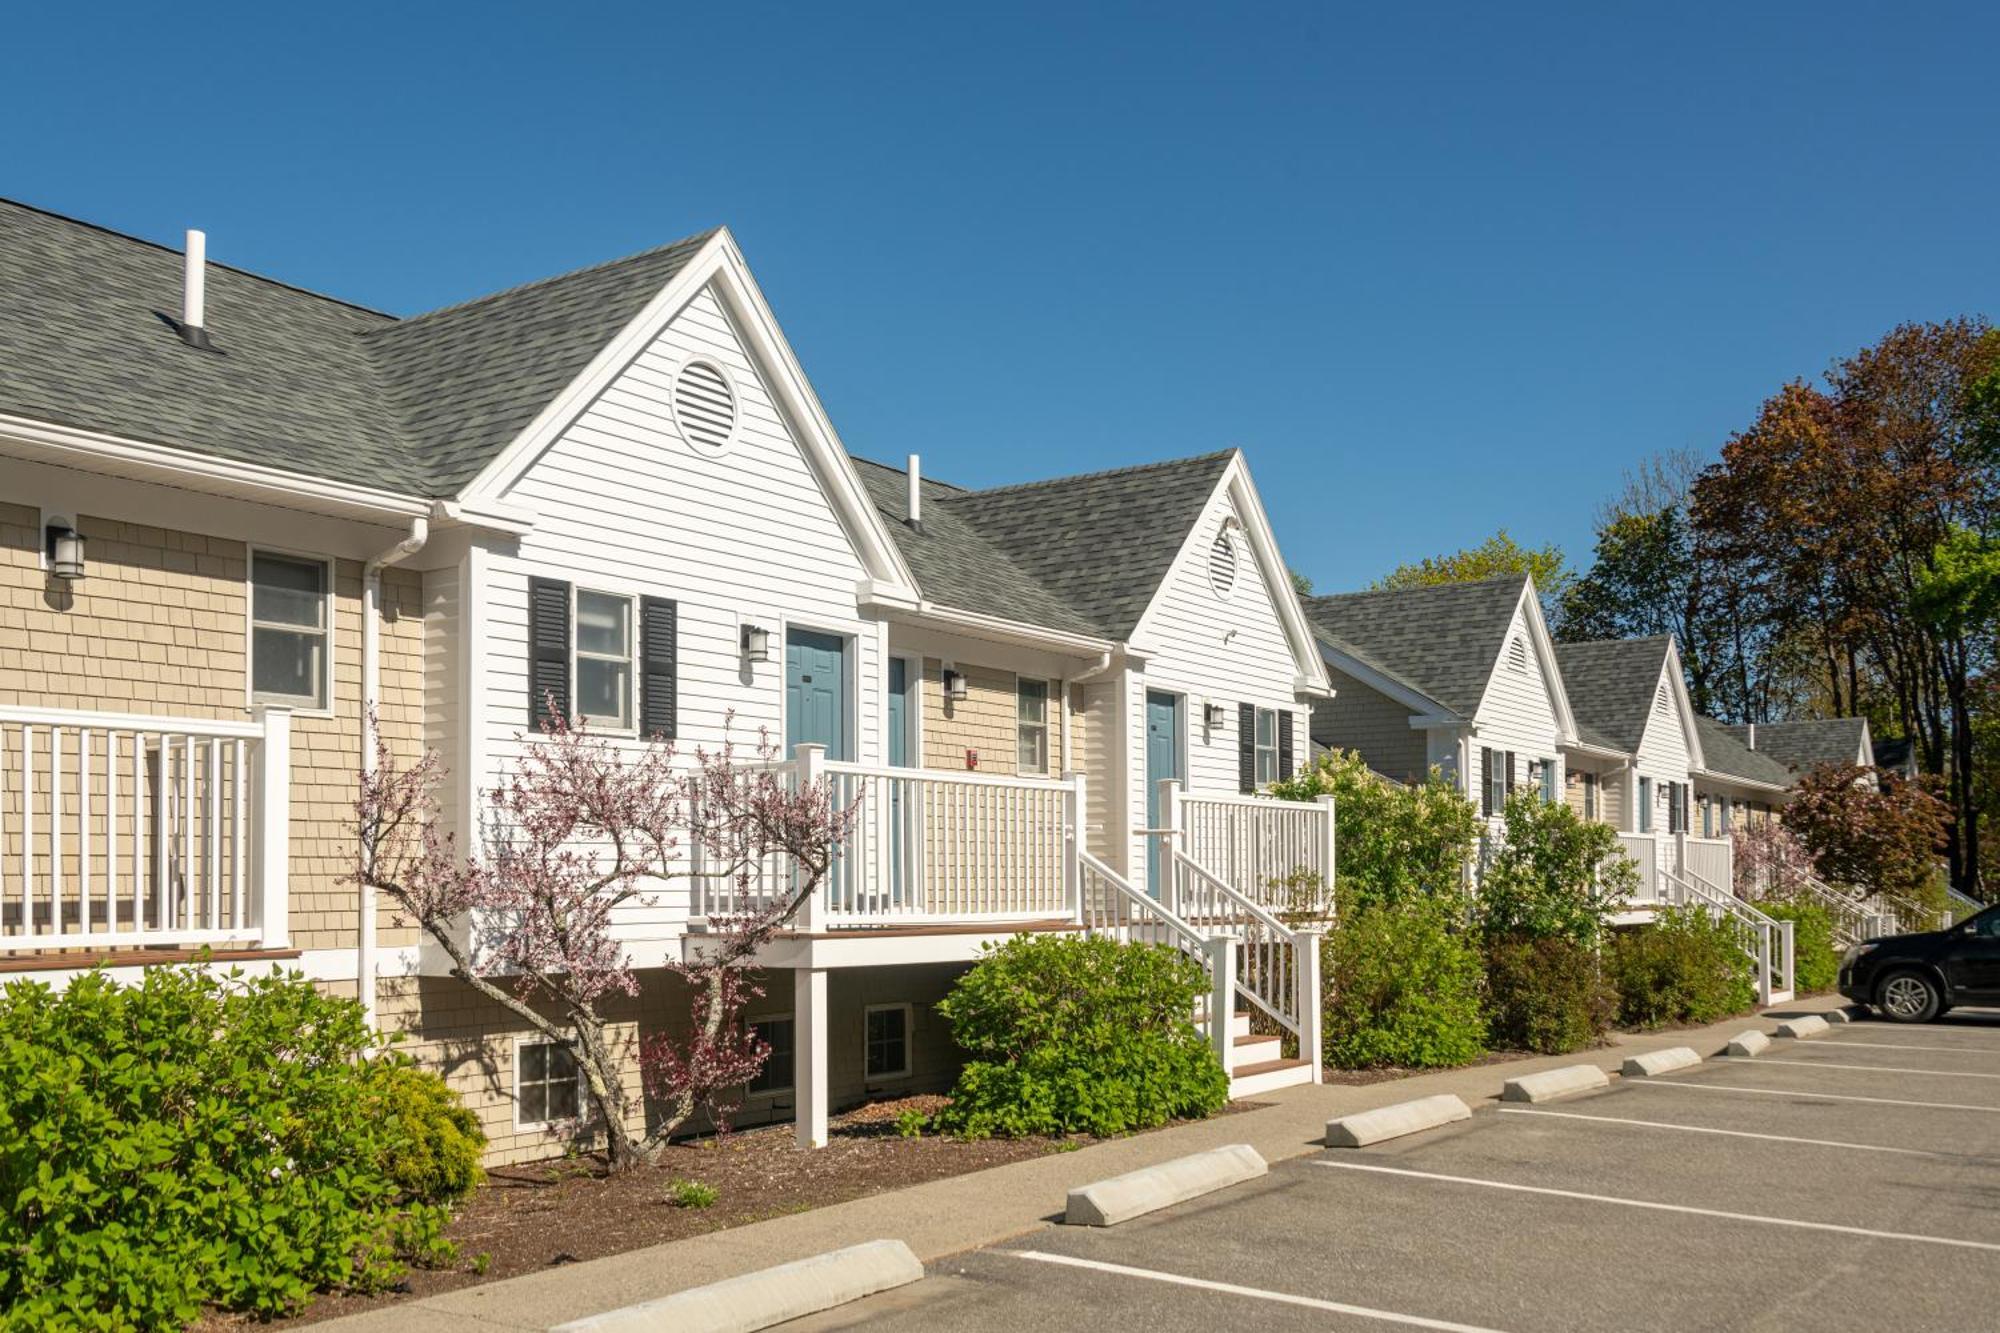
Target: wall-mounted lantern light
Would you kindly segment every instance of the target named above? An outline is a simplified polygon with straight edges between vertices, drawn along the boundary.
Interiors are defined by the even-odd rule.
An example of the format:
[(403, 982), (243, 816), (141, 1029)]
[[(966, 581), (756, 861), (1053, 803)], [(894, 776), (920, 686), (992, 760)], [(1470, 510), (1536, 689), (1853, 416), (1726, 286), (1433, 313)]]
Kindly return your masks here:
[(66, 523), (52, 522), (45, 528), (45, 551), (50, 572), (58, 579), (70, 581), (83, 579), (85, 572), (84, 557), (85, 537)]
[(1223, 704), (1215, 702), (1209, 702), (1204, 705), (1203, 715), (1205, 726), (1210, 729), (1216, 729), (1223, 726), (1226, 718), (1226, 711)]
[(748, 663), (764, 663), (770, 661), (770, 633), (764, 626), (746, 623), (741, 627), (740, 644), (742, 655)]
[(955, 669), (947, 668), (942, 673), (943, 694), (946, 699), (954, 701), (964, 701), (968, 695), (968, 686), (966, 678), (963, 673)]

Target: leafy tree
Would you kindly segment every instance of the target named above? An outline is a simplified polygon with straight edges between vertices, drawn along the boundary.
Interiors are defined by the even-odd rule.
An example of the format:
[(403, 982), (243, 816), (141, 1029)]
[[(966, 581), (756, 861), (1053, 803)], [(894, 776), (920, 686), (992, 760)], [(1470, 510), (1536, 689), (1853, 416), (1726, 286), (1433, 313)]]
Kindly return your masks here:
[(1531, 574), (1540, 593), (1551, 605), (1559, 603), (1571, 577), (1561, 550), (1552, 544), (1536, 548), (1525, 548), (1503, 528), (1477, 546), (1399, 566), (1372, 585), (1376, 589), (1397, 589), (1482, 581), (1508, 575)]
[(1313, 593), (1314, 585), (1313, 581), (1310, 577), (1295, 569), (1289, 569), (1288, 573), (1295, 592), (1302, 597), (1309, 596)]
[[(776, 752), (763, 742), (756, 765), (738, 763), (732, 747), (696, 752), (690, 765), (664, 742), (628, 748), (557, 722), (523, 747), (515, 768), (491, 794), (483, 856), (463, 858), (439, 825), (435, 790), (443, 771), (435, 753), (400, 771), (386, 743), (379, 744), (375, 769), (363, 773), (356, 805), (358, 882), (388, 894), (449, 957), (455, 977), (576, 1058), (614, 1170), (627, 1169), (651, 1153), (704, 1106), (726, 1115), (729, 1090), (756, 1073), (768, 1051), (744, 1026), (743, 1007), (759, 995), (750, 961), (818, 889), (859, 807), (838, 808), (825, 781), (794, 789), (771, 764)], [(742, 901), (752, 901), (760, 868), (775, 859), (794, 867), (787, 891), (738, 915), (715, 919), (699, 960), (666, 964), (689, 984), (692, 1012), (687, 1035), (658, 1037), (640, 1048), (642, 1077), (665, 1109), (651, 1133), (639, 1140), (629, 1127), (630, 1096), (608, 1033), (605, 997), (637, 994), (637, 983), (610, 926), (621, 904), (644, 903), (661, 882), (702, 877), (732, 886)], [(465, 925), (469, 918), (479, 940), (477, 953)]]
[(1408, 787), (1372, 772), (1358, 753), (1333, 750), (1292, 779), (1274, 784), (1270, 793), (1284, 799), (1311, 800), (1325, 794), (1334, 796), (1337, 856), (1335, 899), (1343, 912), (1380, 904), (1398, 904), (1420, 898), (1458, 899), (1462, 893), (1465, 869), (1477, 844), (1481, 822), (1475, 805), (1435, 768), (1423, 782)]
[(1584, 818), (1564, 803), (1545, 801), (1537, 791), (1519, 790), (1505, 801), (1503, 841), (1486, 865), (1480, 881), (1479, 906), (1482, 927), (1489, 937), (1539, 938), (1559, 935), (1587, 948), (1597, 945), (1613, 914), (1638, 888), (1638, 872), (1611, 825)]
[(1951, 811), (1936, 794), (1936, 780), (1901, 781), (1893, 775), (1852, 765), (1821, 765), (1801, 776), (1782, 816), (1783, 824), (1797, 836), (1825, 878), (1883, 894), (1899, 907), (1921, 915)]

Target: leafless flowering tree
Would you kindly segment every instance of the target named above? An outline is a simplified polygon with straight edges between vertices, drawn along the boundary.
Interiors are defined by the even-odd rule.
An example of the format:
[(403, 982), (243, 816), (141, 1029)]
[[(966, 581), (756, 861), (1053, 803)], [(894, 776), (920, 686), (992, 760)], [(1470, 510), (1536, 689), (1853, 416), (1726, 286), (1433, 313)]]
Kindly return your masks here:
[[(436, 788), (444, 769), (434, 753), (401, 770), (382, 744), (373, 771), (363, 773), (355, 807), (358, 849), (354, 880), (388, 894), (451, 959), (452, 974), (575, 1057), (615, 1170), (643, 1160), (705, 1105), (726, 1116), (728, 1090), (753, 1076), (767, 1052), (742, 1026), (743, 1007), (759, 993), (749, 968), (758, 952), (820, 887), (857, 811), (837, 808), (825, 781), (795, 788), (768, 739), (760, 738), (755, 762), (740, 762), (732, 745), (679, 757), (671, 745), (621, 746), (558, 722), (522, 745), (520, 759), (489, 796), (480, 855), (463, 855), (439, 824)], [(610, 994), (636, 995), (638, 986), (611, 927), (616, 908), (657, 893), (672, 881), (698, 878), (735, 887), (728, 900), (749, 906), (731, 916), (710, 918), (697, 960), (667, 965), (689, 982), (693, 1014), (686, 1036), (654, 1038), (640, 1050), (644, 1079), (664, 1111), (651, 1133), (640, 1137), (629, 1129), (630, 1102), (607, 1034), (603, 1003)], [(775, 882), (778, 892), (751, 891)]]

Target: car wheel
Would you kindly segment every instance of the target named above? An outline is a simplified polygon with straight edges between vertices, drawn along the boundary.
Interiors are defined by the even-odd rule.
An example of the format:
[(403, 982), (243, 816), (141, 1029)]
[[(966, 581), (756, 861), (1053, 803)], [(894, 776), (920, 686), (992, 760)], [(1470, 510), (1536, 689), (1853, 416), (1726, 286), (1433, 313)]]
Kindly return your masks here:
[(1893, 1021), (1907, 1023), (1926, 1022), (1936, 1017), (1943, 1007), (1941, 994), (1933, 981), (1921, 973), (1913, 971), (1902, 971), (1891, 974), (1880, 985), (1877, 1008), (1883, 1016)]

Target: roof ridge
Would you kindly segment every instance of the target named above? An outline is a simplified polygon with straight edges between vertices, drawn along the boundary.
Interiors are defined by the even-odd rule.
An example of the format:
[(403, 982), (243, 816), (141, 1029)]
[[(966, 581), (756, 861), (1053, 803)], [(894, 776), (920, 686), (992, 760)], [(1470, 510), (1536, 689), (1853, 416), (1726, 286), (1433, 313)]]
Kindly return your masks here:
[[(496, 291), (399, 319), (391, 327), (399, 329), (420, 325), (436, 317), (458, 313), (483, 304), (514, 296), (524, 292), (663, 253), (692, 244), (704, 243), (722, 229), (719, 225), (678, 239), (621, 256), (535, 279)], [(383, 330), (368, 330), (372, 334)]]
[(1529, 576), (1525, 573), (1499, 575), (1477, 580), (1456, 580), (1439, 583), (1387, 588), (1370, 588), (1345, 592), (1312, 595), (1304, 599), (1309, 603), (1320, 603), (1372, 597), (1387, 597), (1428, 594), (1468, 588), (1510, 585), (1524, 582)]
[[(160, 242), (0, 194), (0, 203), (64, 223), (178, 257), (184, 256), (185, 251)], [(395, 322), (401, 318), (391, 313), (233, 265), (208, 258), (207, 266), (239, 275), (265, 284)]]
[(1240, 451), (1234, 447), (1205, 454), (1084, 473), (978, 489), (965, 489), (965, 495), (977, 497), (987, 497), (1039, 488), (1121, 476), (1231, 457)]

